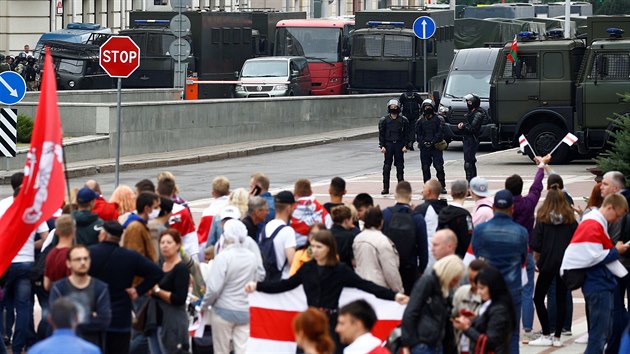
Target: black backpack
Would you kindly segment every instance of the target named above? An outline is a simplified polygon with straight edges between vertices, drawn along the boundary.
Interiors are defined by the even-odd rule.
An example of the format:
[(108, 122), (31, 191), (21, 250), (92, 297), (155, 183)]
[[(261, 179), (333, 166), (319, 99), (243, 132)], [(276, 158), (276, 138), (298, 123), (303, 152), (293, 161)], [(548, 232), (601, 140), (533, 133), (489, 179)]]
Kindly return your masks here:
[(392, 212), (392, 216), (384, 233), (395, 245), (400, 258), (400, 268), (402, 269), (414, 266), (417, 264), (411, 262), (417, 259), (418, 253), (416, 249), (416, 225), (413, 219), (413, 211), (409, 208), (402, 208), (398, 210), (394, 207), (387, 208)]
[(55, 234), (51, 234), (47, 237), (53, 237), (53, 241), (43, 250), (37, 255), (34, 265), (30, 272), (30, 276), (32, 283), (36, 286), (43, 286), (43, 280), (45, 271), (45, 267), (46, 259), (51, 250), (55, 248), (58, 243), (58, 236)]
[(265, 281), (279, 281), (282, 276), (282, 271), (287, 264), (286, 259), (285, 262), (280, 270), (278, 268), (275, 249), (273, 241), (278, 234), (286, 225), (281, 225), (272, 233), (270, 237), (266, 237), (266, 230), (267, 229), (263, 228), (259, 245), (261, 252), (264, 267), (266, 272)]
[[(457, 244), (456, 253), (460, 258), (464, 258), (472, 237), (473, 229), (472, 216), (467, 210), (456, 206), (449, 205), (441, 210), (438, 216), (438, 225), (437, 230), (446, 229), (450, 229), (456, 234), (458, 242)], [(462, 211), (453, 216), (453, 213), (449, 213), (451, 210)]]

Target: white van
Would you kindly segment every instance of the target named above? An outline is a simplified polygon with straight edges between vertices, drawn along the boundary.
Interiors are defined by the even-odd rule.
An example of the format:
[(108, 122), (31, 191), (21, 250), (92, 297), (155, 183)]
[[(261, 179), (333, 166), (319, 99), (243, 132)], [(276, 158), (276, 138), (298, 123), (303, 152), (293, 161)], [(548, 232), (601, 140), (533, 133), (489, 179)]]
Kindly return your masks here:
[(307, 60), (303, 57), (287, 56), (279, 56), (277, 57), (262, 57), (249, 59), (244, 63), (240, 72), (237, 76), (241, 83), (236, 85), (235, 90), (235, 97), (239, 98), (262, 97), (291, 96), (303, 96), (311, 94), (312, 82)]

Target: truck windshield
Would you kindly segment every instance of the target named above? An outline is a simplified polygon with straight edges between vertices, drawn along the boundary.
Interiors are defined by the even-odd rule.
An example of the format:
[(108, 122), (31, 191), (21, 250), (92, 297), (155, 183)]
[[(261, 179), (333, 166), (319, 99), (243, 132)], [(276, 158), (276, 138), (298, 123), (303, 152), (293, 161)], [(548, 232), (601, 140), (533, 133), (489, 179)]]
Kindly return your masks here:
[(241, 77), (245, 78), (248, 77), (288, 77), (288, 66), (286, 61), (274, 60), (276, 61), (254, 61), (245, 63), (243, 67)]
[(342, 28), (297, 27), (277, 27), (275, 54), (277, 56), (304, 56), (311, 62), (319, 62), (323, 61), (332, 62), (338, 62), (342, 61), (342, 52), (341, 48)]
[(449, 76), (444, 92), (445, 96), (456, 98), (463, 98), (466, 94), (473, 93), (477, 94), (481, 99), (489, 99), (491, 72), (484, 71), (482, 72), (462, 72), (452, 71)]
[(83, 71), (84, 61), (82, 60), (70, 59), (62, 58), (57, 62), (55, 64), (57, 71), (70, 73), (75, 74), (81, 74)]
[(413, 38), (409, 36), (405, 36), (394, 34), (386, 34), (382, 35), (378, 34), (356, 34), (353, 36), (352, 51), (352, 55), (358, 57), (379, 57), (383, 56), (388, 57), (404, 57), (408, 58), (413, 57)]

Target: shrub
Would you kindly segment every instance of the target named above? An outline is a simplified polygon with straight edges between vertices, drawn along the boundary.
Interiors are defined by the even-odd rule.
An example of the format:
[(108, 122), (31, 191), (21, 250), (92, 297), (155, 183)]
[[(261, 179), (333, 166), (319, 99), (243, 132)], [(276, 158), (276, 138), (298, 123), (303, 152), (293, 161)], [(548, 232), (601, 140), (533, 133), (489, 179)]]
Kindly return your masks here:
[[(621, 115), (615, 114), (616, 118), (613, 122), (614, 129), (610, 132), (611, 138), (609, 141), (610, 149), (606, 152), (596, 159), (598, 167), (604, 172), (615, 170), (622, 172), (628, 179), (630, 176), (630, 114)], [(627, 102), (630, 102), (630, 92), (620, 96)]]
[(33, 119), (29, 116), (23, 114), (19, 114), (17, 118), (17, 141), (20, 143), (30, 143), (31, 138), (33, 130), (34, 123)]

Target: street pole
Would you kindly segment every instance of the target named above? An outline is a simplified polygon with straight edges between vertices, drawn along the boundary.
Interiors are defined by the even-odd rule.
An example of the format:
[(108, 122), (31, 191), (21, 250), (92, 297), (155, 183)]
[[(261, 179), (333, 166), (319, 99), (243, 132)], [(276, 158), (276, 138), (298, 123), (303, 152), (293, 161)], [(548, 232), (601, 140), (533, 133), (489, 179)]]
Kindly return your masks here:
[(570, 38), (570, 19), (571, 1), (567, 0), (565, 2), (565, 7), (564, 32), (564, 38)]
[(121, 93), (122, 79), (118, 77), (117, 86), (117, 118), (116, 127), (117, 133), (116, 145), (115, 168), (115, 188), (117, 188), (119, 184), (120, 162), (121, 138)]
[(423, 39), (423, 92), (427, 92), (427, 77), (426, 79), (427, 73), (427, 58), (426, 39)]

